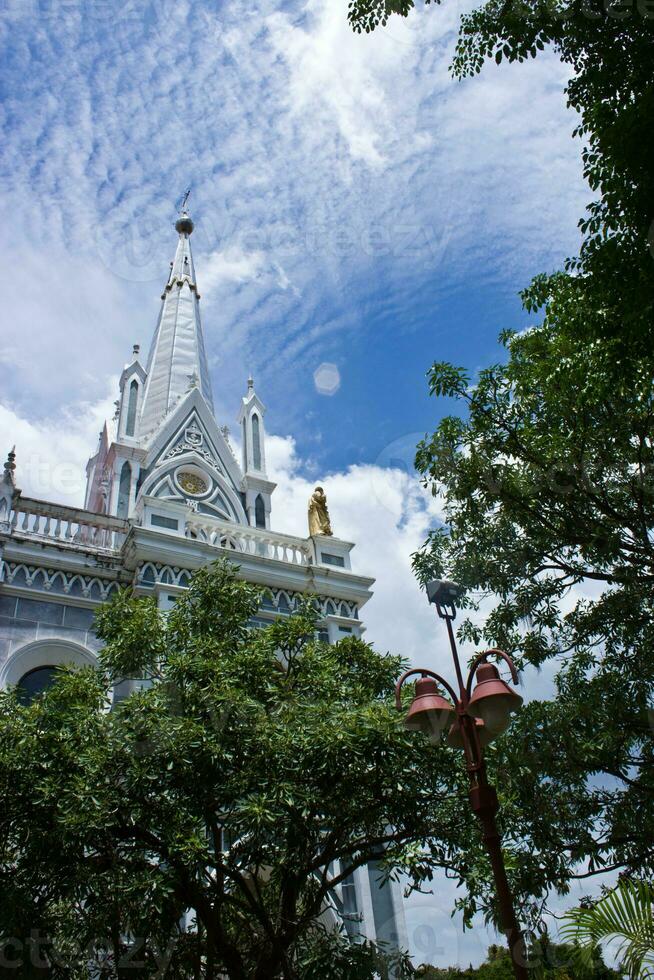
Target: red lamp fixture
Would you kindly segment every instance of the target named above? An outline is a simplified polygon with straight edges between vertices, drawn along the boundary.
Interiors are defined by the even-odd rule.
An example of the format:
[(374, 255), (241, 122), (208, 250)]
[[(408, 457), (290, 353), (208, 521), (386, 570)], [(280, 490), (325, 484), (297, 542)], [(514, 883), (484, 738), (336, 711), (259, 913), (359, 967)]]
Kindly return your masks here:
[(522, 697), (508, 686), (500, 677), (497, 667), (490, 663), (482, 663), (478, 668), (475, 675), (476, 684), (466, 708), (467, 713), (473, 717), (482, 721), (491, 738), (500, 734), (508, 728), (513, 713), (519, 708), (523, 701)]
[[(488, 661), (489, 657), (500, 659), (508, 666), (514, 686), (520, 681), (512, 658), (503, 651), (495, 648), (484, 651), (474, 658), (465, 681), (456, 645), (453, 622), (456, 617), (456, 604), (462, 590), (454, 582), (435, 580), (426, 583), (427, 598), (446, 625), (457, 679), (458, 694), (442, 676), (424, 668), (411, 668), (397, 680), (395, 696), (397, 710), (402, 711), (401, 689), (410, 676), (421, 675), (415, 684), (415, 694), (404, 723), (405, 728), (422, 732), (436, 745), (447, 730), (447, 742), (451, 747), (463, 749), (470, 786), (469, 795), (471, 808), (481, 824), (483, 841), (489, 856), (494, 879), (502, 927), (506, 935), (515, 980), (529, 980), (525, 945), (515, 912), (513, 898), (506, 871), (500, 835), (495, 819), (499, 804), (496, 790), (488, 781), (484, 752), (485, 745), (507, 729), (512, 715), (522, 703), (523, 698), (501, 679), (497, 667)], [(448, 694), (449, 702), (441, 693), (441, 688)]]
[(441, 694), (435, 681), (428, 677), (422, 677), (416, 683), (414, 697), (404, 722), (405, 729), (412, 731), (419, 731), (426, 735), (432, 744), (438, 744), (446, 727), (452, 722), (455, 714), (455, 708)]

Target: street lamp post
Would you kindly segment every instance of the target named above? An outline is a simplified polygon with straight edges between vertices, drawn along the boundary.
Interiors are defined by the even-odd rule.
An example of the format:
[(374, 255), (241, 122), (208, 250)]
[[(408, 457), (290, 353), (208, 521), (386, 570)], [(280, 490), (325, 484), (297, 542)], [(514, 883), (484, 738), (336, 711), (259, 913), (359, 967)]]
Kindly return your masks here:
[[(509, 667), (514, 685), (519, 681), (514, 663), (506, 653), (497, 649), (487, 650), (476, 657), (464, 682), (452, 624), (456, 614), (456, 600), (460, 591), (454, 583), (434, 581), (427, 584), (428, 600), (435, 605), (439, 616), (446, 622), (458, 685), (458, 695), (448, 682), (430, 670), (419, 668), (407, 671), (396, 684), (396, 706), (401, 711), (401, 690), (408, 677), (421, 675), (415, 686), (415, 695), (405, 720), (405, 728), (425, 733), (434, 744), (438, 743), (447, 729), (447, 744), (463, 749), (470, 783), (469, 797), (473, 811), (480, 821), (483, 840), (491, 862), (503, 928), (510, 952), (514, 975), (519, 980), (528, 980), (524, 942), (515, 914), (495, 818), (498, 808), (497, 790), (488, 782), (483, 751), (484, 746), (509, 726), (511, 713), (522, 703), (522, 698), (501, 679), (496, 666), (488, 662), (489, 656), (504, 660)], [(451, 697), (450, 702), (439, 692), (439, 683)]]

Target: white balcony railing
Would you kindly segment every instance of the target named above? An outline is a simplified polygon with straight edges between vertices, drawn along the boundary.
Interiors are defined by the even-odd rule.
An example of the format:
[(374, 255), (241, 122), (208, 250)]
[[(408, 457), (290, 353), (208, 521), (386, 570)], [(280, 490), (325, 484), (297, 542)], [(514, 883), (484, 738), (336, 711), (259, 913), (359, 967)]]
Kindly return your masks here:
[(129, 527), (128, 521), (118, 518), (29, 498), (18, 496), (14, 501), (8, 522), (3, 524), (12, 536), (102, 553), (115, 554), (119, 551)]
[(214, 518), (196, 515), (186, 519), (185, 537), (202, 541), (218, 548), (303, 566), (311, 565), (313, 558), (312, 544), (310, 540), (272, 532), (264, 529), (233, 524)]
[[(0, 513), (0, 528), (13, 537), (109, 555), (117, 555), (120, 551), (130, 527), (130, 522), (120, 518), (19, 496), (14, 501), (8, 520)], [(312, 541), (259, 528), (234, 524), (204, 515), (191, 514), (186, 518), (184, 532), (185, 538), (198, 540), (226, 551), (261, 557), (299, 566), (308, 566), (315, 561)]]

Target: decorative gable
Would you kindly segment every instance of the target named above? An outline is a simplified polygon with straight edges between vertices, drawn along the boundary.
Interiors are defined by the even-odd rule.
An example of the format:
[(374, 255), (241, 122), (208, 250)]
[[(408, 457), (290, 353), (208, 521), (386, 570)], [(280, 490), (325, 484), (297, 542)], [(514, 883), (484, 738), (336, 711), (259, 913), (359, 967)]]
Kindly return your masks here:
[(162, 461), (176, 458), (186, 453), (193, 452), (218, 469), (226, 477), (227, 472), (218, 452), (211, 442), (194, 412), (184, 426), (181, 432), (177, 434), (169, 448), (167, 448), (161, 457)]
[(239, 523), (248, 523), (243, 506), (243, 475), (224, 433), (218, 426), (200, 391), (194, 387), (164, 421), (146, 451), (146, 458), (139, 487), (139, 496), (182, 502), (192, 510)]

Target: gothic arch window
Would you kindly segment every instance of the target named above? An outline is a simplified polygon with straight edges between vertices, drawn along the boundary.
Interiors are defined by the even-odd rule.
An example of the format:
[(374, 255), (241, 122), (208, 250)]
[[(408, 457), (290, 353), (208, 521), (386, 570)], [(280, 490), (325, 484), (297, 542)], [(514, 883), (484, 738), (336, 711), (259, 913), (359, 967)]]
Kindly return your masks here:
[(87, 666), (97, 666), (97, 661), (91, 650), (71, 641), (53, 638), (44, 640), (36, 640), (14, 651), (0, 668), (0, 689), (16, 688), (19, 699), (25, 704), (29, 704), (36, 697), (51, 686), (58, 670), (62, 665)]
[(28, 705), (32, 703), (34, 699), (48, 689), (53, 683), (59, 668), (55, 665), (49, 664), (45, 664), (30, 670), (23, 674), (18, 681), (17, 688), (18, 698), (23, 705)]
[(254, 412), (252, 418), (252, 431), (253, 453), (253, 465), (255, 470), (261, 470), (261, 451), (260, 428), (259, 416)]
[(127, 518), (129, 509), (129, 505), (131, 484), (131, 468), (130, 463), (126, 461), (122, 467), (120, 475), (118, 500), (117, 509), (117, 517)]
[(255, 523), (257, 528), (266, 528), (266, 518), (264, 501), (260, 493), (255, 500)]
[(125, 432), (127, 436), (133, 436), (135, 431), (136, 414), (138, 398), (138, 382), (134, 379), (130, 385), (128, 404), (126, 427)]

